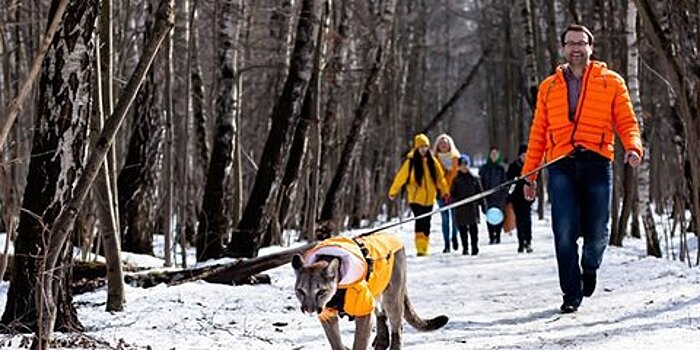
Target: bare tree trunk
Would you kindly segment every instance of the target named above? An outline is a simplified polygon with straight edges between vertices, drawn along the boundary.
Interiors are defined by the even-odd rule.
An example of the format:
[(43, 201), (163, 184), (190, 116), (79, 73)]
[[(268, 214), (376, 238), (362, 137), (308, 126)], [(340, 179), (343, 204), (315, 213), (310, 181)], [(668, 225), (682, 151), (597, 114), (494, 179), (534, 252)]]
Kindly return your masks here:
[[(495, 144), (499, 147), (501, 152), (505, 157), (512, 153), (514, 146), (512, 141), (514, 135), (518, 135), (516, 128), (518, 124), (514, 122), (515, 116), (515, 112), (513, 105), (516, 99), (515, 83), (516, 79), (516, 70), (513, 64), (505, 64), (502, 68), (505, 71), (504, 76), (504, 80), (500, 82), (504, 97), (503, 103), (504, 103), (503, 127), (498, 129), (496, 134), (498, 138)], [(504, 44), (502, 54), (502, 58), (504, 62), (511, 62), (515, 60), (513, 50), (513, 29), (514, 25), (509, 2), (504, 2), (502, 7), (504, 26)], [(506, 130), (510, 132), (503, 132)]]
[(234, 232), (232, 239), (227, 248), (228, 254), (237, 257), (253, 257), (257, 256), (261, 238), (267, 228), (269, 221), (274, 197), (279, 188), (281, 180), (281, 169), (286, 164), (286, 160), (291, 143), (292, 134), (298, 121), (305, 94), (310, 80), (313, 67), (313, 58), (317, 43), (317, 32), (320, 26), (320, 0), (303, 0), (302, 5), (301, 16), (299, 20), (289, 73), (285, 82), (281, 95), (273, 108), (272, 117), (272, 124), (264, 147), (259, 166), (250, 195), (241, 219)]
[[(290, 152), (281, 185), (281, 190), (278, 194), (280, 205), (278, 209), (278, 217), (276, 218), (280, 232), (277, 232), (277, 238), (273, 234), (270, 238), (269, 244), (281, 244), (281, 231), (286, 224), (287, 216), (296, 197), (298, 185), (299, 173), (305, 160), (308, 147), (308, 138), (307, 133), (313, 121), (318, 119), (317, 112), (317, 102), (319, 91), (318, 89), (320, 70), (321, 51), (322, 45), (318, 44), (314, 56), (314, 66), (310, 82), (305, 95), (298, 124), (297, 124)], [(319, 43), (322, 43), (323, 31), (319, 29), (316, 40)], [(325, 20), (327, 13), (325, 5), (324, 10), (321, 16), (321, 21)]]
[(231, 168), (233, 160), (233, 152), (234, 136), (238, 127), (235, 122), (235, 113), (238, 108), (237, 91), (238, 86), (236, 77), (238, 73), (237, 60), (237, 48), (242, 10), (242, 0), (221, 3), (218, 12), (218, 68), (217, 72), (218, 90), (216, 104), (216, 116), (217, 120), (216, 133), (206, 183), (203, 201), (203, 207), (199, 217), (199, 225), (197, 239), (197, 262), (220, 257), (224, 254), (223, 238), (229, 226), (229, 217), (225, 211), (225, 200), (231, 196), (227, 194), (225, 183), (227, 169)]
[[(156, 19), (154, 34), (144, 47), (144, 53), (131, 78), (124, 89), (116, 107), (114, 115), (107, 122), (94, 148), (87, 161), (83, 172), (76, 177), (76, 183), (62, 206), (55, 208), (59, 213), (50, 232), (46, 257), (41, 265), (43, 271), (57, 271), (59, 257), (66, 257), (64, 246), (71, 246), (66, 244), (75, 219), (100, 168), (119, 128), (154, 58), (158, 48), (167, 33), (173, 26), (174, 18), (172, 0), (168, 1), (162, 1), (156, 14)], [(57, 309), (53, 294), (54, 288), (54, 278), (44, 278), (41, 287), (43, 294), (39, 293), (41, 309), (38, 318), (44, 331), (35, 338), (35, 348), (46, 349), (51, 338), (56, 312), (64, 312), (62, 302)], [(65, 285), (57, 284), (57, 290), (71, 290)], [(37, 221), (32, 219), (30, 225), (36, 225)], [(8, 292), (8, 306), (11, 300)], [(46, 230), (43, 226), (36, 230)], [(6, 315), (10, 308), (6, 306)]]
[[(627, 80), (630, 96), (635, 114), (637, 117), (641, 133), (645, 128), (640, 92), (639, 73), (639, 48), (637, 36), (637, 11), (636, 6), (633, 1), (629, 1), (627, 8), (627, 36), (626, 34), (628, 51), (627, 62)], [(640, 172), (643, 172), (643, 176), (648, 179), (649, 175), (648, 171), (649, 167), (647, 167), (642, 170), (633, 169), (633, 176), (630, 180), (633, 184), (633, 192), (631, 200), (632, 211), (631, 234), (632, 237), (641, 238), (641, 234), (639, 218), (641, 217), (639, 204), (640, 198), (640, 187), (638, 183)]]
[[(234, 139), (235, 139), (234, 145), (235, 149), (233, 164), (233, 176), (230, 182), (229, 186), (233, 186), (232, 192), (232, 197), (229, 202), (231, 208), (229, 212), (232, 218), (231, 223), (231, 227), (237, 226), (240, 221), (243, 210), (244, 183), (243, 170), (243, 161), (242, 140), (241, 136), (242, 132), (241, 127), (237, 127), (235, 131)], [(242, 116), (245, 109), (243, 96), (244, 90), (244, 75), (240, 72), (237, 76), (236, 83), (238, 87), (236, 97), (239, 102), (239, 107), (236, 111), (235, 116), (235, 125), (242, 125)], [(244, 8), (241, 20), (245, 31), (241, 41), (244, 47), (249, 47), (250, 41), (251, 13)], [(246, 64), (246, 54), (240, 54), (238, 57), (238, 65), (242, 66)]]
[(576, 5), (577, 1), (575, 0), (568, 0), (568, 7), (569, 15), (571, 16), (571, 20), (575, 23), (581, 23), (581, 16), (579, 11), (578, 10)]
[(206, 175), (209, 165), (209, 155), (210, 149), (208, 141), (207, 128), (208, 123), (204, 108), (205, 95), (199, 51), (199, 32), (197, 24), (198, 10), (198, 1), (195, 0), (192, 5), (190, 21), (191, 62), (188, 66), (191, 86), (191, 92), (188, 96), (191, 100), (191, 124), (187, 123), (187, 135), (192, 134), (193, 138), (191, 143), (188, 138), (185, 155), (185, 164), (193, 164), (194, 168), (189, 176), (188, 197), (185, 218), (184, 239), (190, 242), (195, 242), (196, 222), (202, 207), (202, 202), (206, 180)]
[[(114, 109), (114, 77), (115, 73), (114, 68), (113, 31), (113, 7), (112, 0), (100, 0), (101, 4), (99, 21), (100, 25), (99, 39), (101, 47), (99, 46), (100, 64), (105, 73), (100, 72), (102, 77), (101, 81), (102, 95), (101, 93), (103, 117), (111, 115)], [(105, 170), (107, 175), (106, 180), (111, 193), (109, 200), (110, 215), (113, 216), (113, 225), (116, 233), (121, 232), (119, 225), (119, 206), (117, 193), (118, 189), (117, 183), (118, 171), (118, 166), (116, 154), (116, 147), (112, 147), (109, 152)]]
[[(523, 34), (525, 38), (525, 82), (526, 98), (530, 107), (530, 113), (525, 113), (528, 115), (533, 115), (535, 110), (539, 82), (540, 78), (538, 72), (538, 62), (536, 42), (537, 43), (535, 34), (531, 8), (531, 0), (521, 0), (521, 17), (523, 28)], [(518, 129), (526, 131), (531, 123), (523, 117)], [(524, 137), (518, 141), (523, 143), (526, 137)]]
[[(15, 248), (12, 278), (2, 323), (18, 330), (32, 330), (38, 333), (32, 348), (47, 349), (49, 337), (55, 326), (57, 330), (82, 330), (72, 303), (72, 293), (68, 286), (72, 272), (70, 260), (73, 245), (64, 240), (58, 244), (52, 241), (52, 237), (46, 228), (51, 226), (71, 194), (76, 178), (81, 175), (88, 142), (88, 117), (93, 51), (92, 33), (97, 15), (97, 0), (70, 3), (70, 10), (66, 12), (61, 30), (54, 38), (42, 64), (42, 71), (39, 87), (39, 114), (35, 122), (36, 134), (34, 138), (27, 187), (24, 194), (23, 205)], [(57, 247), (56, 257), (61, 256), (61, 261), (49, 269), (42, 265), (48, 257), (47, 249), (49, 245)], [(40, 281), (55, 280), (55, 289), (42, 290)], [(45, 318), (45, 310), (51, 310), (53, 317)], [(58, 2), (54, 2), (50, 14), (55, 13)]]
[(17, 95), (13, 100), (5, 112), (0, 120), (0, 147), (2, 147), (13, 124), (31, 90), (33, 84), (40, 72), (45, 56), (48, 51), (54, 36), (58, 29), (64, 14), (69, 4), (69, 0), (52, 1), (53, 16), (50, 21), (48, 27), (36, 56), (33, 61), (31, 68)]
[[(629, 90), (634, 110), (640, 125), (640, 133), (643, 126), (643, 114), (639, 91), (638, 54), (636, 31), (636, 7), (633, 2), (629, 2), (627, 10), (627, 18), (626, 38), (628, 52), (627, 63), (627, 79), (629, 86)], [(631, 216), (638, 213), (637, 196), (634, 194), (639, 191), (637, 187), (638, 179), (638, 171), (625, 163), (624, 168), (622, 191), (623, 202), (616, 230), (615, 240), (610, 243), (621, 247), (624, 238), (627, 234), (628, 226)], [(637, 217), (632, 217), (632, 221), (638, 224)], [(636, 231), (639, 231), (638, 226)]]
[[(147, 78), (137, 96), (135, 119), (127, 157), (118, 179), (120, 211), (122, 215), (122, 248), (127, 251), (138, 253), (153, 254), (153, 234), (155, 230), (156, 214), (159, 198), (157, 194), (162, 175), (165, 119), (162, 109), (163, 104), (160, 89), (157, 83), (160, 79), (156, 63), (153, 69), (148, 72)], [(147, 3), (147, 20), (146, 41), (150, 36), (153, 30), (153, 16), (155, 9), (154, 3)], [(157, 60), (162, 64), (164, 56), (160, 56)]]
[(174, 193), (173, 189), (175, 177), (175, 163), (173, 140), (174, 132), (173, 83), (173, 55), (174, 37), (172, 31), (167, 40), (165, 50), (166, 56), (165, 89), (166, 101), (165, 105), (166, 109), (165, 134), (165, 161), (164, 178), (165, 194), (164, 217), (165, 221), (163, 227), (164, 231), (164, 266), (169, 267), (173, 266), (174, 230)]
[(646, 210), (643, 219), (646, 235), (646, 241), (647, 255), (656, 257), (661, 259), (662, 255), (658, 234), (654, 220), (653, 215), (651, 208), (651, 204), (647, 202)]
[(318, 181), (319, 190), (318, 195), (320, 195), (329, 176), (327, 176), (332, 163), (332, 143), (336, 141), (333, 135), (336, 133), (339, 105), (339, 100), (342, 90), (341, 77), (346, 64), (345, 52), (344, 48), (346, 47), (348, 38), (348, 9), (346, 4), (346, 0), (341, 0), (337, 3), (333, 2), (333, 6), (332, 13), (334, 14), (336, 26), (334, 40), (330, 41), (329, 48), (328, 63), (323, 73), (324, 77), (321, 81), (328, 87), (322, 89), (327, 97), (323, 114), (320, 123), (320, 153)]
[(552, 72), (558, 64), (559, 52), (559, 42), (556, 24), (557, 0), (544, 0), (546, 3), (546, 38), (547, 48), (549, 55), (549, 67)]
[[(123, 273), (121, 262), (121, 248), (119, 236), (118, 213), (118, 206), (114, 199), (112, 181), (114, 173), (109, 169), (116, 169), (116, 158), (110, 157), (104, 163), (98, 179), (98, 184), (95, 189), (101, 226), (99, 239), (102, 243), (106, 260), (106, 265), (108, 285), (108, 295), (106, 305), (106, 311), (122, 311), (125, 300)], [(111, 0), (102, 0), (100, 8), (98, 46), (96, 50), (97, 59), (98, 111), (98, 122), (101, 130), (104, 126), (105, 115), (111, 115), (113, 108), (113, 100), (112, 77), (113, 72), (112, 32), (112, 7)], [(114, 155), (114, 146), (110, 150), (110, 155)]]
[[(319, 177), (321, 166), (321, 141), (320, 128), (320, 99), (317, 95), (312, 116), (315, 118), (311, 120), (310, 145), (310, 151), (311, 155), (308, 164), (310, 165), (308, 182), (305, 221), (304, 219), (305, 227), (301, 238), (305, 238), (312, 243), (316, 240), (316, 222), (318, 210), (319, 186), (320, 184)], [(317, 81), (316, 91), (320, 91), (320, 81)]]

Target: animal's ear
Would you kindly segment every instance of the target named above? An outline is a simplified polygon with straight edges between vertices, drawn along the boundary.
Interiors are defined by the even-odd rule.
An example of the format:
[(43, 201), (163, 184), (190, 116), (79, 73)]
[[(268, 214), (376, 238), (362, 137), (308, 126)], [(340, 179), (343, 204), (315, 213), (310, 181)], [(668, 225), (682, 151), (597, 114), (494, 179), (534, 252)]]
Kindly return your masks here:
[(298, 270), (302, 268), (303, 266), (303, 259), (301, 255), (297, 254), (295, 254), (292, 258), (292, 268), (293, 266), (294, 270)]
[(336, 277), (338, 273), (339, 265), (339, 260), (337, 259), (332, 259), (328, 264), (328, 266), (324, 269), (324, 273), (326, 277), (330, 280), (335, 280)]

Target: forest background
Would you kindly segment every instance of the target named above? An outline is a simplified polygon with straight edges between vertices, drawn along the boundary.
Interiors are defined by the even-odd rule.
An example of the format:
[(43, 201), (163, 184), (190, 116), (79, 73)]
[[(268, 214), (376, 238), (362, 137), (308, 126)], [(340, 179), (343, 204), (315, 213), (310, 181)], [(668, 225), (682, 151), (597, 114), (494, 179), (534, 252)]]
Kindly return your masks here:
[[(696, 234), (700, 207), (700, 106), (699, 1), (598, 0), (590, 1), (536, 0), (369, 0), (177, 0), (4, 0), (0, 9), (0, 202), (3, 230), (14, 248), (13, 256), (4, 251), (0, 272), (12, 282), (1, 322), (10, 329), (37, 331), (37, 343), (47, 345), (53, 329), (81, 329), (72, 301), (73, 247), (106, 255), (110, 310), (121, 310), (124, 299), (120, 250), (153, 255), (153, 234), (165, 234), (165, 265), (185, 267), (182, 247), (195, 246), (198, 261), (221, 257), (254, 258), (262, 246), (281, 244), (284, 230), (296, 230), (309, 241), (399, 215), (405, 204), (387, 200), (387, 187), (415, 133), (425, 132), (432, 138), (445, 131), (454, 137), (460, 150), (480, 162), (491, 145), (499, 147), (509, 161), (527, 139), (538, 83), (561, 62), (559, 35), (569, 23), (585, 23), (596, 36), (594, 56), (625, 77), (643, 133), (646, 155), (643, 166), (635, 171), (616, 159), (611, 244), (622, 245), (626, 236), (645, 237), (648, 255), (663, 256), (659, 240), (679, 235), (682, 249), (672, 256), (697, 267), (700, 255), (688, 249), (687, 234)], [(538, 215), (543, 218), (546, 200), (539, 200)], [(660, 216), (668, 219), (665, 226), (653, 221)]]

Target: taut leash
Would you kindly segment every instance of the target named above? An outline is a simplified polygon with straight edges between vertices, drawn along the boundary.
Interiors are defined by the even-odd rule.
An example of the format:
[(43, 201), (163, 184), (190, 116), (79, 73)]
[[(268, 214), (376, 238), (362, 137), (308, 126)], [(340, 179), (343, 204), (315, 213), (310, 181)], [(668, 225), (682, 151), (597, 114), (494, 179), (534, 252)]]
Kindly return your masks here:
[(496, 186), (492, 188), (461, 200), (439, 208), (430, 212), (413, 217), (399, 220), (398, 222), (386, 224), (376, 228), (374, 228), (355, 237), (360, 237), (365, 236), (394, 227), (402, 225), (409, 222), (418, 220), (445, 211), (464, 205), (485, 197), (517, 183), (534, 174), (552, 165), (574, 153), (573, 151), (543, 164), (529, 172), (525, 174)]

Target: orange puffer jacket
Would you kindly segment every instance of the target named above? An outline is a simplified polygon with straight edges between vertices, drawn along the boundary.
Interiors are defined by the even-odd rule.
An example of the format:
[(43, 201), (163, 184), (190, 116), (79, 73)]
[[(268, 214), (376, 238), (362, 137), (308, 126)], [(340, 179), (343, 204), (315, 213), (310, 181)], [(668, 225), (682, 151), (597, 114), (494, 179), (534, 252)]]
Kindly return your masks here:
[[(570, 121), (568, 115), (568, 94), (563, 65), (558, 67), (555, 73), (547, 78), (540, 84), (535, 115), (531, 128), (525, 163), (521, 173), (525, 174), (535, 169), (544, 161), (552, 160), (571, 152), (577, 147), (588, 149), (612, 160), (614, 151), (614, 132), (619, 135), (625, 150), (635, 150), (641, 157), (643, 153), (639, 128), (625, 83), (622, 77), (606, 67), (605, 62), (591, 61), (584, 72), (581, 90), (575, 116), (574, 122)], [(532, 175), (529, 179), (534, 180), (537, 175)]]

